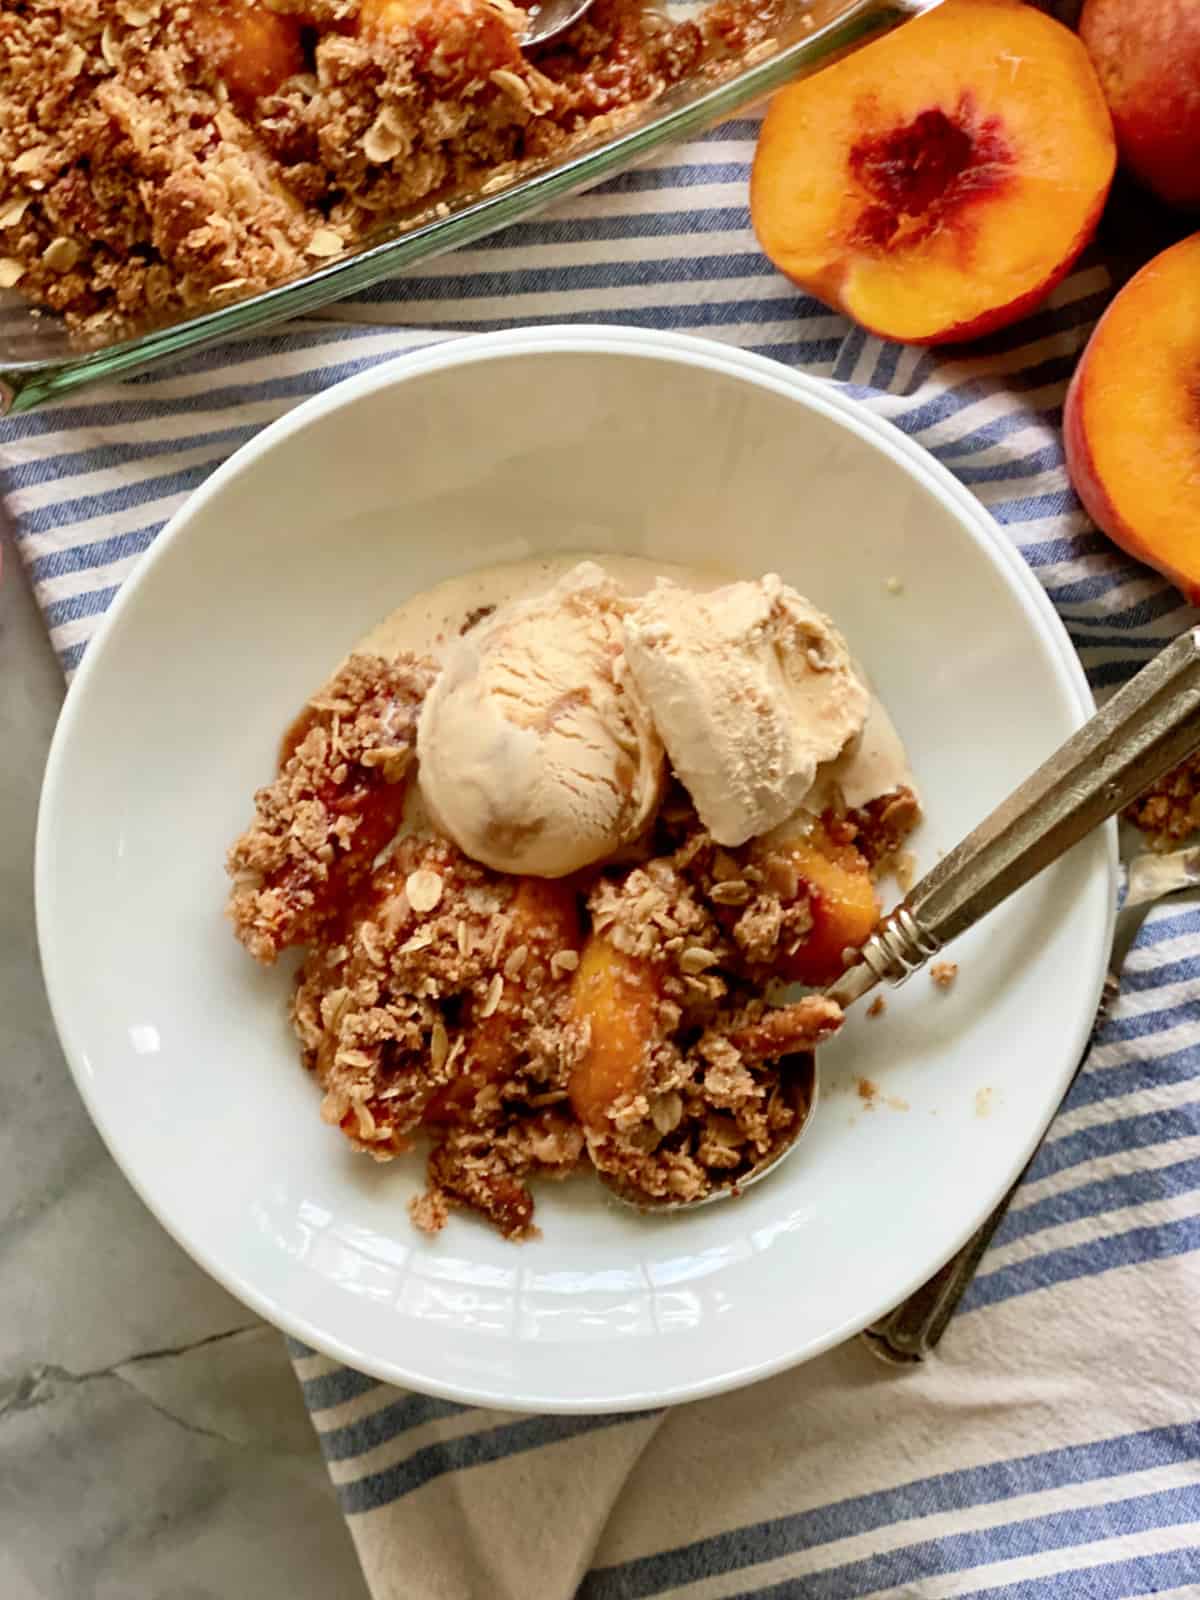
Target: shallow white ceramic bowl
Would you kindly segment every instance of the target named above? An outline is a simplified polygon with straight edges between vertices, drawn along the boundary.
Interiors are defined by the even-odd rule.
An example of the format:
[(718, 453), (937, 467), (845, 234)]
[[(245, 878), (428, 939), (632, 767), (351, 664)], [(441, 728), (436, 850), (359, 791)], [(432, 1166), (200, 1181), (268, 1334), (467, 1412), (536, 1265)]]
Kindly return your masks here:
[[(115, 1157), (164, 1226), (233, 1293), (292, 1334), (363, 1370), (422, 1390), (511, 1409), (622, 1410), (691, 1398), (744, 1383), (816, 1354), (892, 1306), (948, 1257), (1000, 1197), (1039, 1138), (1074, 1069), (1097, 1002), (1113, 898), (1112, 838), (1098, 835), (960, 943), (961, 980), (949, 996), (919, 977), (877, 1022), (856, 1015), (822, 1062), (824, 1097), (817, 1124), (791, 1163), (738, 1201), (652, 1221), (619, 1209), (589, 1180), (541, 1188), (542, 1239), (518, 1248), (463, 1215), (431, 1242), (410, 1231), (404, 1203), (421, 1179), (416, 1162), (376, 1167), (323, 1125), (285, 1023), (288, 973), (255, 969), (222, 921), (224, 848), (248, 819), (251, 790), (269, 776), (281, 728), (359, 634), (412, 590), (483, 564), (578, 548), (781, 573), (837, 618), (883, 693), (910, 748), (929, 811), (918, 848), (923, 865), (954, 842), (1082, 720), (1091, 704), (1077, 661), (1039, 588), (973, 498), (899, 433), (819, 383), (707, 342), (637, 332), (548, 330), (466, 339), (353, 378), (294, 411), (241, 450), (185, 505), (125, 587), (71, 690), (49, 762), (37, 846), (38, 927), (53, 1010), (79, 1089)], [(854, 1089), (859, 1074), (881, 1087), (869, 1111)]]

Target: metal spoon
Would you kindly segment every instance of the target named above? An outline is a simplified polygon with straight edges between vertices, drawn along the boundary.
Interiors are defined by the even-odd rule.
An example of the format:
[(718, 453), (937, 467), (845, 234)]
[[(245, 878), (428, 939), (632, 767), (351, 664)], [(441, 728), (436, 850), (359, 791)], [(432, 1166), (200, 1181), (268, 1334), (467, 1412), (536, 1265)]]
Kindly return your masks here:
[(540, 0), (526, 8), (529, 21), (526, 31), (520, 41), (522, 48), (530, 48), (547, 42), (561, 33), (581, 18), (591, 6), (594, 0)]
[[(942, 0), (851, 0), (838, 7), (823, 25), (814, 29), (798, 52), (796, 77), (803, 76), (821, 66), (836, 53), (844, 54), (880, 36), (905, 21), (934, 8)], [(537, 0), (526, 8), (529, 19), (527, 29), (520, 41), (522, 48), (528, 49), (547, 43), (580, 19), (590, 7), (592, 0)]]
[[(981, 1226), (950, 1260), (894, 1309), (863, 1330), (861, 1337), (873, 1354), (890, 1365), (911, 1365), (925, 1360), (938, 1345), (1023, 1180), (1021, 1176)], [(1200, 850), (1194, 847), (1167, 854), (1148, 852), (1131, 859), (1127, 867), (1127, 890), (1118, 918), (1102, 999), (1093, 1028), (1075, 1071), (1079, 1075), (1097, 1033), (1119, 994), (1124, 962), (1151, 907), (1177, 894), (1200, 886)]]
[[(1104, 821), (1120, 811), (1160, 777), (1200, 748), (1200, 628), (1193, 628), (1164, 649), (916, 885), (858, 953), (856, 962), (825, 992), (846, 1008), (882, 983), (898, 987), (927, 962)], [(738, 1193), (770, 1174), (793, 1150), (812, 1121), (815, 1090), (790, 1139), (748, 1172), (696, 1201), (659, 1201), (613, 1188), (616, 1197), (642, 1211), (686, 1211)], [(1195, 870), (1196, 860), (1184, 865), (1174, 858), (1177, 875)]]

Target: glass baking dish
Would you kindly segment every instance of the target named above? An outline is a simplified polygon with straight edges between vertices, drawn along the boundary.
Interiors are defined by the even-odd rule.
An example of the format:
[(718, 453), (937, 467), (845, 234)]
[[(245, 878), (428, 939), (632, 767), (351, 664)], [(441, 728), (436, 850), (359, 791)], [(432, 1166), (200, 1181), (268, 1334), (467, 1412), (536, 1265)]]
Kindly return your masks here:
[(211, 312), (192, 314), (134, 337), (98, 347), (79, 348), (53, 313), (35, 310), (12, 290), (0, 293), (0, 414), (27, 410), (92, 383), (138, 373), (168, 359), (315, 309), (460, 245), (471, 243), (563, 197), (619, 173), (665, 144), (695, 134), (759, 101), (784, 82), (807, 74), (937, 2), (933, 0), (811, 0), (779, 37), (721, 65), (715, 79), (712, 67), (649, 106), (617, 133), (575, 146), (566, 156), (513, 178), (502, 187), (457, 196), (431, 219), (398, 219), (377, 237), (316, 270)]

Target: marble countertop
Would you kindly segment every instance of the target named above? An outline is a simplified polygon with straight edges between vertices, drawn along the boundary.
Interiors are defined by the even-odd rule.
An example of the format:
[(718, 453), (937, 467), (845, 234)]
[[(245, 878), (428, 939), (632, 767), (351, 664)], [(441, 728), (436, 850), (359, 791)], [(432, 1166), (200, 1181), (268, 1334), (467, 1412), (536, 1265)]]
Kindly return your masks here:
[(146, 1211), (108, 1155), (75, 1092), (55, 1037), (38, 968), (31, 888), (36, 799), (64, 686), (15, 556), (6, 543), (0, 613), (0, 1130), (0, 1595), (18, 1600), (364, 1600), (366, 1590), (280, 1337), (196, 1268)]

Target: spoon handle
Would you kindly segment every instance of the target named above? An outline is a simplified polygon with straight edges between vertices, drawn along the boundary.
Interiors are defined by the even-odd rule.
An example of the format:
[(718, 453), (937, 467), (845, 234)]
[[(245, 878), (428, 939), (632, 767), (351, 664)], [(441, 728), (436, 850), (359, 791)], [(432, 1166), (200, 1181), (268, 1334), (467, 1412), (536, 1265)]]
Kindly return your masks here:
[(897, 985), (1100, 824), (1126, 806), (1159, 777), (1200, 748), (1200, 628), (1191, 629), (1162, 651), (911, 890), (859, 953), (859, 961), (830, 988), (829, 996), (845, 1006), (882, 982)]

